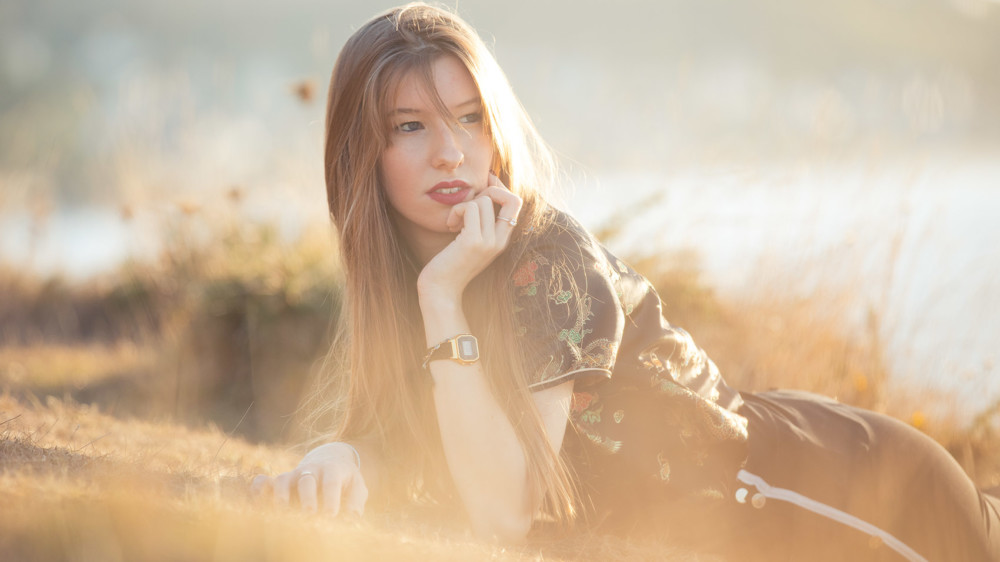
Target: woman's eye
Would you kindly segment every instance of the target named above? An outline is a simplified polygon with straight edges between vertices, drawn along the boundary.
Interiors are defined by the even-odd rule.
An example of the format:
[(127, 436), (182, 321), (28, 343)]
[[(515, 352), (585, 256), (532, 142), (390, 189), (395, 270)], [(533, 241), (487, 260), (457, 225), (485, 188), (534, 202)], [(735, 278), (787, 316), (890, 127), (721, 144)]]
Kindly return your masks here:
[(482, 121), (482, 113), (478, 112), (474, 112), (463, 116), (459, 118), (459, 122), (463, 124), (473, 124), (478, 123)]
[(397, 125), (396, 129), (402, 132), (411, 132), (419, 130), (423, 128), (422, 123), (417, 121), (412, 121), (406, 122)]

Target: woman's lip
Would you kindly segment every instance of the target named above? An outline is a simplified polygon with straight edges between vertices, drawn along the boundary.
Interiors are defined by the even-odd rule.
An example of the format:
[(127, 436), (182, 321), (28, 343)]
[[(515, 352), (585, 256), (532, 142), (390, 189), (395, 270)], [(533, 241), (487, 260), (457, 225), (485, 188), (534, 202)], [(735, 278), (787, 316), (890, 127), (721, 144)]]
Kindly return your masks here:
[(452, 181), (442, 181), (437, 184), (432, 188), (432, 192), (443, 189), (448, 189), (456, 187), (463, 188), (467, 188), (470, 186), (462, 180), (454, 180)]
[[(464, 202), (467, 198), (471, 188), (463, 183), (458, 185), (439, 187), (443, 184), (438, 184), (433, 191), (429, 192), (428, 195), (431, 199), (441, 204), (451, 206)], [(446, 189), (450, 187), (459, 187), (460, 189), (453, 193), (445, 193), (437, 190), (440, 189)]]

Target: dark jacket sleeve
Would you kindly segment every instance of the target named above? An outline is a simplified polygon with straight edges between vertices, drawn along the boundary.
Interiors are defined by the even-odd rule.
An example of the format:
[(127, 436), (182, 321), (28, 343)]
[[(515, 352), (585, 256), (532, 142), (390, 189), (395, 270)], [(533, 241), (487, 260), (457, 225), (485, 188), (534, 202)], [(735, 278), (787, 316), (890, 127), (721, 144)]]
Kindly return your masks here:
[(582, 385), (610, 378), (621, 342), (625, 320), (607, 260), (597, 248), (564, 234), (529, 252), (516, 269), (513, 278), (518, 335), (527, 354), (527, 369), (530, 389), (536, 391), (573, 379)]

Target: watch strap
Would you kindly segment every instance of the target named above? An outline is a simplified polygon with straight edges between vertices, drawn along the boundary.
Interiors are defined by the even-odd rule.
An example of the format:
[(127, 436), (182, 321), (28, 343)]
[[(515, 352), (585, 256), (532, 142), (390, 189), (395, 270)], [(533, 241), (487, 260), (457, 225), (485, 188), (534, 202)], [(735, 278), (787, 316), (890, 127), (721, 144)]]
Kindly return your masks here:
[(479, 358), (478, 342), (474, 335), (468, 334), (460, 334), (447, 339), (432, 347), (428, 348), (421, 366), (426, 372), (431, 361), (446, 359), (455, 361), (464, 365), (475, 363)]

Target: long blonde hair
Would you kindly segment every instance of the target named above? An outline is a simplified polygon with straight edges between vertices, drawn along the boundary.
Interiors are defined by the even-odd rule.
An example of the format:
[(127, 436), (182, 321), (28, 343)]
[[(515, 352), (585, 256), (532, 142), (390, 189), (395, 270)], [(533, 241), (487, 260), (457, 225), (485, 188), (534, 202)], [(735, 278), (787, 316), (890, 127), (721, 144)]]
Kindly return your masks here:
[[(325, 174), (329, 211), (339, 234), (341, 257), (346, 275), (346, 312), (336, 347), (349, 345), (348, 376), (337, 379), (337, 373), (326, 372), (325, 379), (341, 381), (341, 400), (326, 407), (337, 412), (337, 440), (369, 440), (380, 445), (389, 470), (402, 477), (393, 481), (434, 493), (449, 489), (435, 475), (447, 474), (434, 413), (429, 375), (419, 369), (425, 345), (415, 286), (418, 269), (398, 235), (380, 177), (380, 158), (389, 141), (388, 113), (401, 79), (411, 73), (423, 79), (433, 94), (431, 66), (440, 56), (455, 56), (469, 71), (480, 93), (487, 131), (494, 145), (494, 173), (525, 202), (508, 249), (468, 286), (463, 303), (471, 326), (481, 342), (483, 366), (494, 393), (512, 423), (526, 454), (530, 487), (551, 514), (564, 521), (573, 519), (575, 490), (572, 477), (558, 453), (552, 450), (527, 387), (525, 357), (516, 353), (511, 276), (530, 237), (544, 234), (551, 212), (538, 193), (553, 181), (552, 159), (489, 50), (475, 32), (454, 13), (417, 2), (380, 14), (353, 34), (340, 52), (331, 77), (326, 118)], [(443, 115), (448, 115), (439, 98), (435, 102)]]

